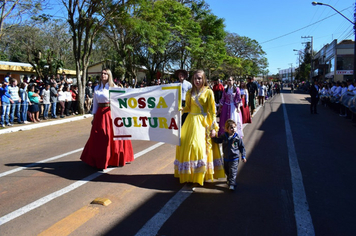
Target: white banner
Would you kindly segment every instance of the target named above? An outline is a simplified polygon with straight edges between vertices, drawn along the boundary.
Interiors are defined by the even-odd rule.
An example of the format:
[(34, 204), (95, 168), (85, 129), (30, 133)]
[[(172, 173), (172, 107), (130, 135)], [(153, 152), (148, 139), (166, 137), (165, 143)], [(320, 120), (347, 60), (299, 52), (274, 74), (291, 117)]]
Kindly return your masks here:
[(110, 88), (110, 95), (111, 111), (114, 133), (114, 140), (120, 140), (130, 139), (133, 140), (148, 140), (169, 143), (175, 145), (180, 145), (181, 116), (179, 109), (181, 105), (181, 83), (175, 84), (168, 84), (157, 86), (153, 86), (142, 88)]

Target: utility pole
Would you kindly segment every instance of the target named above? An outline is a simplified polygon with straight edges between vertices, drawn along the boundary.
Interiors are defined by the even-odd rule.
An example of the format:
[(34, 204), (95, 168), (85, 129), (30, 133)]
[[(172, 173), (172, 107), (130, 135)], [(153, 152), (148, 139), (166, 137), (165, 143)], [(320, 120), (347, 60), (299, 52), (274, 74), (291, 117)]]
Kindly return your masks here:
[(313, 36), (304, 36), (304, 37), (302, 36), (301, 38), (310, 38), (311, 40), (311, 51), (310, 55), (311, 53), (311, 57), (310, 68), (311, 68), (310, 75), (310, 80), (311, 82), (313, 75), (312, 77), (313, 73)]
[(289, 63), (289, 64), (291, 67), (291, 78), (290, 82), (293, 83), (293, 72), (292, 67), (293, 69), (293, 63)]
[(328, 4), (317, 2), (312, 2), (313, 7), (314, 6), (318, 5), (322, 5), (327, 6), (331, 8), (335, 11), (342, 16), (352, 24), (353, 24), (354, 34), (355, 38), (354, 43), (354, 53), (353, 70), (353, 75), (354, 83), (356, 80), (356, 3), (355, 1), (354, 14), (354, 21), (351, 20), (344, 15), (339, 11), (332, 6)]

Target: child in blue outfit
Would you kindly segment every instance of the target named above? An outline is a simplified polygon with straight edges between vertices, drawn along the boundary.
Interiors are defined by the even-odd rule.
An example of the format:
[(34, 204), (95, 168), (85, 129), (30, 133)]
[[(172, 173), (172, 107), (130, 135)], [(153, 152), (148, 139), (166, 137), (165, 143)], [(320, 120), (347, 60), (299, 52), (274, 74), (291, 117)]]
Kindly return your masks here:
[(218, 137), (212, 137), (213, 141), (217, 143), (222, 143), (223, 150), (224, 166), (225, 173), (227, 176), (227, 182), (229, 189), (233, 191), (235, 188), (240, 154), (241, 152), (241, 158), (243, 162), (246, 162), (246, 151), (242, 139), (238, 136), (237, 131), (237, 125), (234, 120), (228, 119), (225, 124), (225, 133), (224, 133)]

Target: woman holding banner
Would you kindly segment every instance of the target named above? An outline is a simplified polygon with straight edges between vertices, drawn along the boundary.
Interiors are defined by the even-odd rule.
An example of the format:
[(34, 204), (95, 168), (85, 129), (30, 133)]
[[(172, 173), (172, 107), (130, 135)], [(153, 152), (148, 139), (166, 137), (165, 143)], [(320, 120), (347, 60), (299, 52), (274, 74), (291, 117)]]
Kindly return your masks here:
[(111, 115), (109, 95), (109, 88), (115, 86), (113, 80), (111, 71), (108, 69), (103, 69), (101, 73), (101, 82), (94, 88), (93, 103), (93, 107), (92, 111), (93, 117), (91, 133), (88, 141), (85, 146), (80, 159), (90, 165), (99, 169), (105, 169), (109, 166), (124, 166), (126, 163), (134, 160), (132, 145), (130, 140), (113, 140), (113, 129)]
[(216, 111), (213, 91), (208, 86), (206, 77), (203, 70), (195, 71), (192, 80), (193, 88), (187, 92), (186, 99), (186, 103), (183, 112), (189, 112), (181, 131), (181, 145), (176, 148), (176, 158), (174, 163), (175, 173), (174, 175), (180, 179), (180, 183), (188, 182), (203, 185), (204, 180), (211, 180), (225, 177), (223, 166), (223, 161), (221, 157), (218, 144), (212, 142), (210, 135), (216, 133), (219, 128), (216, 119)]

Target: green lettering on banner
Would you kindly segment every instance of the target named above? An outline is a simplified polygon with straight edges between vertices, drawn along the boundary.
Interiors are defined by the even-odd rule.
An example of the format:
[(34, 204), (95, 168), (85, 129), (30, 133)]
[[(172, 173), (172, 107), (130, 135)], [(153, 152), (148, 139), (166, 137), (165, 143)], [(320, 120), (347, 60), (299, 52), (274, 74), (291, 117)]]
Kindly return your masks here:
[[(153, 117), (153, 118), (152, 117), (148, 117), (150, 127), (155, 128), (159, 127), (158, 126), (158, 121), (157, 117)], [(154, 124), (153, 125), (151, 121), (152, 121), (153, 120)]]
[[(132, 125), (132, 118), (130, 117), (126, 117), (128, 118), (122, 118), (124, 126), (127, 127), (131, 127)], [(126, 123), (126, 119), (128, 123), (127, 125)]]
[(151, 98), (148, 98), (147, 102), (148, 104), (148, 108), (155, 108), (155, 98), (153, 97), (149, 97)]
[(124, 98), (123, 100), (119, 98), (118, 100), (119, 104), (119, 107), (121, 108), (125, 107), (123, 108), (127, 108), (127, 98)]

